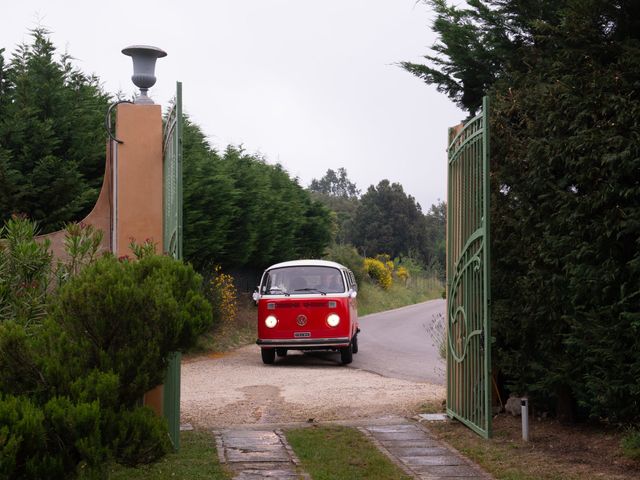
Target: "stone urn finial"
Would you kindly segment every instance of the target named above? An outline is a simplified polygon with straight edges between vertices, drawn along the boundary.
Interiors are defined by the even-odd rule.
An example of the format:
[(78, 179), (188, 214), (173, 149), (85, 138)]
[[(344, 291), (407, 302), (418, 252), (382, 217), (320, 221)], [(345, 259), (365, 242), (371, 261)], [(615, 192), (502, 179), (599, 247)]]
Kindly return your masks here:
[(139, 104), (152, 104), (154, 103), (148, 95), (148, 89), (156, 83), (155, 70), (156, 60), (167, 55), (165, 51), (156, 47), (143, 45), (134, 45), (123, 49), (121, 53), (132, 57), (134, 72), (131, 78), (134, 84), (140, 88), (140, 94), (135, 98), (134, 103)]

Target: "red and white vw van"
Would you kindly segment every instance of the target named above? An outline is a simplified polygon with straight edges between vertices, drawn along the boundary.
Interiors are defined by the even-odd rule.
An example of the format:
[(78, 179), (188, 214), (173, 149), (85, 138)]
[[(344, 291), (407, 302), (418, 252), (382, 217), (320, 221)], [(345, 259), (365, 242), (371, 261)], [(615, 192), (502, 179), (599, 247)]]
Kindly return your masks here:
[(299, 260), (275, 264), (266, 269), (262, 276), (258, 291), (253, 294), (258, 306), (258, 337), (257, 344), (261, 347), (262, 359), (265, 364), (274, 364), (276, 354), (281, 357), (286, 356), (288, 350), (325, 350), (340, 351), (342, 364), (352, 363), (352, 355), (358, 351), (357, 287), (353, 273), (343, 265), (334, 262), (318, 260)]

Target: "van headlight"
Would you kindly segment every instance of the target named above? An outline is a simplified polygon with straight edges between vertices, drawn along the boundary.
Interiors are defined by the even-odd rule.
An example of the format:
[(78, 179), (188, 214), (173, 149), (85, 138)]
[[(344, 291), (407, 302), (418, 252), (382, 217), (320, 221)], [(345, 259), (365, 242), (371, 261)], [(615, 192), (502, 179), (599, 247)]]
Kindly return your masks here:
[(271, 315), (270, 315), (266, 317), (265, 321), (265, 325), (269, 328), (274, 328), (277, 324), (278, 322), (275, 316)]
[(331, 327), (336, 327), (340, 322), (340, 318), (337, 314), (333, 313), (327, 317), (327, 324)]

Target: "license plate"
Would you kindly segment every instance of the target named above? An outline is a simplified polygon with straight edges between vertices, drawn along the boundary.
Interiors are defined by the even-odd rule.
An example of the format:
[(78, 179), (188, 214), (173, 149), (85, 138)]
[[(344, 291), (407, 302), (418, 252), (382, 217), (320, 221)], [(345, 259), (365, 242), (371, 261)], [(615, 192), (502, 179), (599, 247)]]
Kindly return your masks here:
[(295, 332), (294, 335), (295, 338), (306, 338), (311, 336), (311, 333), (309, 332)]

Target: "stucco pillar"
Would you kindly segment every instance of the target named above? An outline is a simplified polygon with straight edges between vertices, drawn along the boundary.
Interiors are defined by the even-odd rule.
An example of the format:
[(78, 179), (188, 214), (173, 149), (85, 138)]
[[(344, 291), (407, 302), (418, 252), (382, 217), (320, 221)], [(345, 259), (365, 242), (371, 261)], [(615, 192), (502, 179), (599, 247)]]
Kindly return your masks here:
[[(130, 248), (131, 238), (140, 244), (148, 239), (156, 244), (156, 252), (161, 254), (164, 250), (163, 243), (163, 161), (162, 114), (160, 105), (125, 104), (117, 106), (116, 137), (123, 142), (117, 146), (116, 163), (116, 195), (115, 244), (112, 249), (116, 255), (134, 257)], [(144, 395), (143, 402), (159, 414), (163, 413), (163, 386), (160, 385)]]
[(123, 142), (117, 146), (117, 208), (115, 224), (116, 228), (114, 252), (117, 256), (133, 256), (129, 246), (132, 238), (140, 244), (149, 239), (155, 243), (157, 253), (163, 253), (163, 166), (162, 143), (162, 117), (160, 105), (119, 104), (117, 108), (116, 137)]

